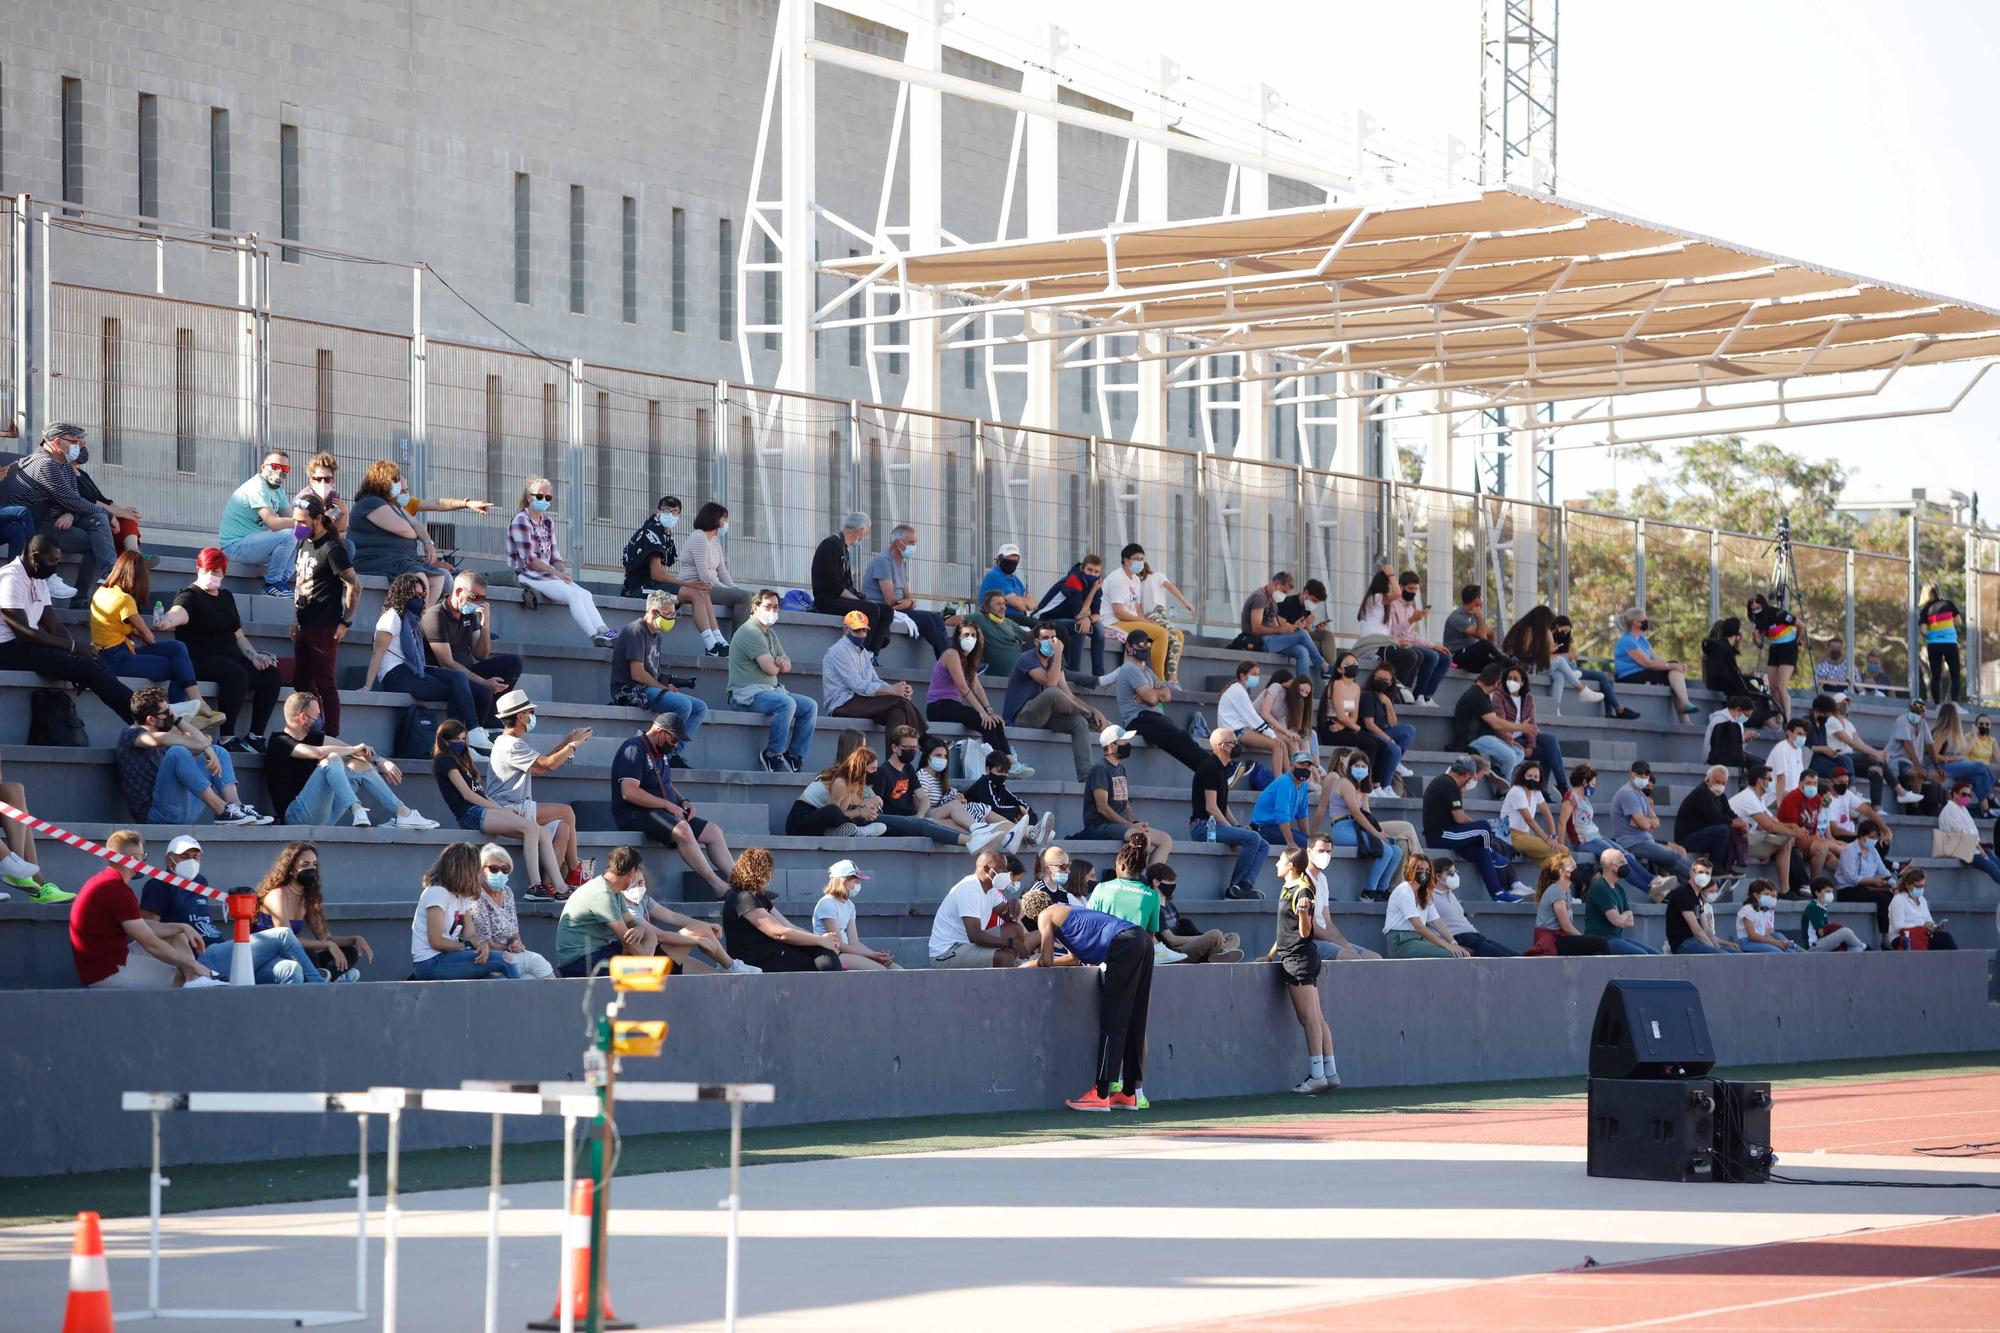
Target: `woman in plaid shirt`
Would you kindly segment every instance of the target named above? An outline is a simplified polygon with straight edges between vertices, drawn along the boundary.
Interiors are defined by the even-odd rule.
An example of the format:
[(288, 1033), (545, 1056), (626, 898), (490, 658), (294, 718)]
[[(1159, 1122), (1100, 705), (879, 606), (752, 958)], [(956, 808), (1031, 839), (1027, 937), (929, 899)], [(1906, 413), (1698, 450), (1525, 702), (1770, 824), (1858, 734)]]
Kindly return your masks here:
[(575, 582), (557, 544), (553, 525), (548, 515), (554, 500), (553, 484), (545, 477), (531, 477), (524, 486), (519, 507), (507, 530), (507, 558), (521, 585), (543, 598), (562, 604), (596, 647), (608, 646), (616, 637), (596, 607), (590, 593)]

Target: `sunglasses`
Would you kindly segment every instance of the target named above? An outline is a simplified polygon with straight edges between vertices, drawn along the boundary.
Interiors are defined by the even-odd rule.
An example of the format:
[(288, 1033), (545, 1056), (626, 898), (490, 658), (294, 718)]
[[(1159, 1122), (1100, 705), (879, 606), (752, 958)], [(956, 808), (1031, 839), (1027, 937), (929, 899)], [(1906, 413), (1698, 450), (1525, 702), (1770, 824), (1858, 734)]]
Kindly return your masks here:
[(493, 864), (488, 864), (483, 868), (490, 873), (503, 874), (509, 872), (512, 867), (507, 865)]
[(321, 483), (332, 484), (336, 479), (330, 475), (314, 475), (309, 478), (313, 483)]
[(530, 499), (539, 499), (552, 500), (554, 495), (552, 493), (531, 493)]
[(274, 470), (284, 474), (289, 474), (292, 470), (289, 464), (280, 462), (267, 462), (263, 464), (263, 470)]

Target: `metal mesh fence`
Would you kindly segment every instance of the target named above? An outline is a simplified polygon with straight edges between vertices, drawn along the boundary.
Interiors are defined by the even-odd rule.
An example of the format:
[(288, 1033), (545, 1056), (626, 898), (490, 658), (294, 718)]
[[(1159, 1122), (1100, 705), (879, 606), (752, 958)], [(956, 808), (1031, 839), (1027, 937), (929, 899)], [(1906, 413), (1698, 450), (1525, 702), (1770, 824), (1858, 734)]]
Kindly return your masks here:
[(270, 398), (268, 447), (286, 450), (292, 457), (291, 489), (302, 488), (305, 463), (317, 452), (329, 453), (337, 460), (342, 493), (352, 497), (371, 462), (387, 458), (410, 470), (410, 338), (280, 317), (268, 321)]
[(1567, 515), (1568, 613), (1572, 619), (1574, 642), (1582, 656), (1609, 659), (1619, 633), (1617, 616), (1634, 603), (1638, 538), (1635, 520), (1571, 508)]
[[(568, 370), (533, 356), (448, 343), (426, 343), (426, 422), (428, 452), (415, 485), (423, 496), (477, 498), (492, 502), (494, 511), (484, 518), (468, 513), (430, 516), (428, 523), (440, 548), (491, 561), (504, 560), (506, 530), (528, 478), (543, 474), (556, 482), (559, 506), (575, 502), (566, 490), (566, 426), (569, 386)], [(344, 488), (351, 493), (358, 481), (348, 481), (343, 470)]]
[[(1196, 607), (1205, 603), (1198, 580), (1202, 568), (1200, 490), (1200, 455), (1101, 440), (1097, 442), (1098, 480), (1098, 528), (1108, 569), (1114, 567), (1123, 546), (1135, 542), (1146, 550), (1151, 567), (1179, 586)], [(1187, 614), (1176, 602), (1168, 608), (1176, 617)]]
[(1658, 655), (1691, 664), (1700, 662), (1700, 644), (1711, 621), (1711, 589), (1710, 530), (1650, 521), (1645, 524), (1646, 609), (1650, 623), (1649, 637)]
[(1882, 667), (1899, 688), (1905, 681), (1909, 663), (1908, 592), (1908, 563), (1907, 558), (1855, 553), (1855, 590), (1856, 656), (1865, 663), (1870, 653), (1878, 656)]
[(1240, 623), (1244, 599), (1279, 570), (1295, 571), (1298, 564), (1299, 503), (1297, 470), (1289, 466), (1214, 457), (1203, 458), (1206, 522), (1204, 526), (1205, 558), (1194, 572), (1200, 587), (1183, 588), (1201, 611), (1203, 624), (1219, 627)]
[[(980, 456), (985, 474), (975, 482), (978, 499), (970, 538), (977, 566), (970, 581), (975, 585), (1001, 545), (1011, 541), (1022, 549), (1022, 561), (1017, 573), (1036, 599), (1074, 563), (1093, 553), (1104, 557), (1107, 570), (1116, 564), (1117, 551), (1104, 552), (1097, 515), (1090, 501), (1092, 443), (1088, 438), (981, 422)], [(1099, 448), (1118, 449), (1114, 443)]]
[(847, 434), (849, 407), (847, 403), (730, 386), (723, 416), (723, 435), (716, 452), (723, 500), (730, 510), (730, 533), (725, 543), (732, 575), (739, 585), (768, 584), (781, 588), (809, 588), (810, 559), (814, 546), (837, 527), (845, 496), (855, 493)]
[(1381, 536), (1389, 484), (1378, 480), (1310, 470), (1303, 475), (1305, 528), (1300, 578), (1319, 578), (1328, 589), (1327, 619), (1336, 632), (1350, 632), (1361, 595), (1383, 546)]
[(653, 514), (660, 497), (671, 494), (682, 499), (683, 516), (679, 530), (685, 540), (701, 503), (714, 495), (712, 452), (706, 454), (714, 408), (714, 385), (705, 382), (585, 365), (583, 380), (576, 387), (582, 408), (581, 462), (583, 475), (585, 540), (582, 561), (597, 567), (620, 567), (625, 543), (640, 523)]
[[(910, 568), (913, 596), (958, 601), (969, 599), (999, 543), (1020, 537), (996, 534), (982, 551), (974, 529), (978, 490), (974, 481), (977, 446), (975, 423), (968, 420), (862, 405), (855, 416), (852, 466), (845, 455), (835, 460), (840, 475), (852, 471), (853, 507), (869, 514), (874, 527), (855, 555), (856, 582), (866, 596), (876, 595), (862, 575), (866, 563), (889, 545), (892, 527), (905, 522), (913, 526), (918, 538), (918, 554)], [(840, 485), (828, 486), (828, 513), (816, 538), (838, 530), (839, 513), (850, 506), (839, 499)]]

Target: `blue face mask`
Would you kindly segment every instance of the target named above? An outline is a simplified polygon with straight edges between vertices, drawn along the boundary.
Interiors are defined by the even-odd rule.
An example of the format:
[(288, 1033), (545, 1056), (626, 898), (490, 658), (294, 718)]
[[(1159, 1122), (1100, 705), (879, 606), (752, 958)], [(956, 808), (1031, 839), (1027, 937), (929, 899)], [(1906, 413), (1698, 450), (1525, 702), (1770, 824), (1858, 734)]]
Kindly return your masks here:
[(1245, 685), (1247, 690), (1255, 691), (1261, 683), (1261, 676), (1255, 672), (1245, 678)]
[(846, 637), (852, 642), (858, 646), (865, 645), (868, 636), (866, 632), (860, 632), (856, 633), (849, 633)]
[(66, 445), (66, 458), (74, 464), (80, 458), (83, 446), (79, 443), (71, 442)]
[(447, 750), (456, 755), (461, 755), (465, 753), (467, 748), (467, 742), (463, 740), (454, 740), (447, 742)]
[(729, 524), (726, 520), (718, 526), (717, 533), (718, 538), (726, 534), (729, 529)]
[(545, 497), (533, 497), (529, 502), (532, 509), (539, 513), (545, 513), (552, 507), (552, 500)]
[(680, 514), (672, 512), (665, 512), (658, 515), (659, 521), (662, 527), (671, 531), (677, 524)]
[(1052, 872), (1050, 877), (1053, 883), (1058, 886), (1062, 886), (1066, 885), (1070, 877), (1069, 872), (1065, 870)]
[(1048, 641), (1042, 641), (1037, 643), (1037, 650), (1040, 656), (1047, 658), (1053, 657), (1055, 649), (1055, 643)]
[(1127, 568), (1130, 574), (1136, 577), (1142, 575), (1147, 563), (1142, 559), (1127, 562)]

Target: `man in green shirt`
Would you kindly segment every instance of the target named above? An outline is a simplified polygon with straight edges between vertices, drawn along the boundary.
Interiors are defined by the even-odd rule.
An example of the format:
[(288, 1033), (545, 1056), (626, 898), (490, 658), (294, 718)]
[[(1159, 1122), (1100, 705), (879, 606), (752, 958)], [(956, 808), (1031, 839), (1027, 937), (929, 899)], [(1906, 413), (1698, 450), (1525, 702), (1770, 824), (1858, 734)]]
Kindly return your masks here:
[(1584, 934), (1605, 940), (1611, 954), (1656, 954), (1660, 951), (1639, 941), (1626, 938), (1625, 933), (1637, 919), (1630, 910), (1625, 890), (1619, 881), (1626, 866), (1626, 854), (1614, 847), (1599, 854), (1597, 871), (1584, 896), (1585, 912), (1582, 930)]
[(779, 683), (779, 675), (792, 670), (792, 663), (775, 632), (782, 600), (774, 590), (760, 589), (751, 599), (749, 620), (736, 630), (730, 641), (728, 691), (732, 705), (766, 715), (770, 729), (759, 759), (766, 772), (800, 772), (816, 728), (817, 700), (785, 690)]
[(1158, 962), (1184, 962), (1187, 956), (1166, 945), (1159, 937), (1164, 925), (1161, 895), (1147, 879), (1149, 848), (1142, 837), (1134, 835), (1121, 845), (1114, 864), (1116, 878), (1101, 882), (1092, 890), (1086, 905), (1091, 910), (1101, 912), (1139, 926), (1152, 936), (1160, 953), (1156, 955)]
[(1011, 673), (1023, 649), (1026, 639), (1033, 627), (1025, 622), (1008, 618), (1004, 594), (993, 590), (982, 600), (982, 629), (985, 639), (982, 674), (1006, 677)]
[(642, 855), (635, 847), (623, 846), (612, 849), (604, 873), (576, 889), (564, 903), (557, 928), (556, 970), (562, 977), (587, 977), (619, 954), (646, 956), (663, 953), (671, 957), (676, 968), (683, 968), (692, 952), (698, 949), (719, 968), (746, 973), (762, 970), (730, 957), (723, 947), (718, 928), (670, 910), (649, 897)]

